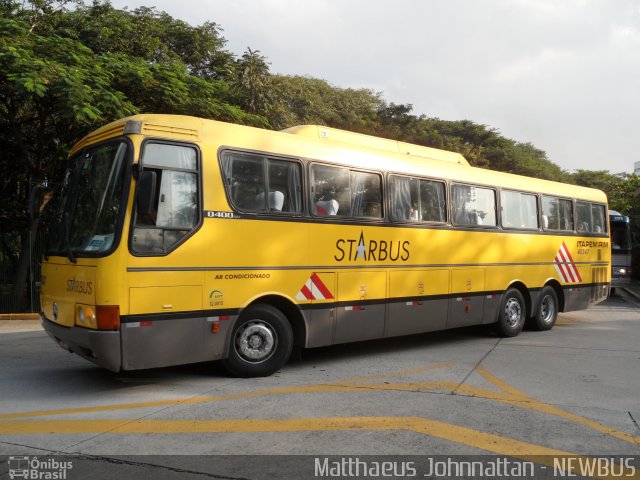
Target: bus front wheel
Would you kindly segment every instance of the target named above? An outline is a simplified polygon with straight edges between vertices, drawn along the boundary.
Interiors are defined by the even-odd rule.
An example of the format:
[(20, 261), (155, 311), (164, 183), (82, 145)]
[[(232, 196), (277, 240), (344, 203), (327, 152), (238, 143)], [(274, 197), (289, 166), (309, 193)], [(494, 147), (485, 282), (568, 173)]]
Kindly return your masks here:
[(554, 289), (549, 286), (545, 286), (540, 293), (540, 298), (532, 324), (533, 328), (540, 331), (550, 330), (554, 325), (556, 321), (558, 313), (558, 298)]
[(513, 288), (508, 290), (503, 294), (500, 305), (497, 322), (495, 326), (498, 334), (504, 337), (513, 337), (518, 335), (523, 328), (526, 317), (526, 305), (523, 296), (519, 290)]
[(293, 345), (293, 335), (291, 326), (282, 312), (273, 306), (264, 304), (259, 304), (247, 308), (241, 315), (233, 329), (230, 341), (228, 356), (223, 361), (224, 367), (233, 375), (240, 377), (253, 377), (268, 376), (280, 369), (288, 360), (291, 354)]

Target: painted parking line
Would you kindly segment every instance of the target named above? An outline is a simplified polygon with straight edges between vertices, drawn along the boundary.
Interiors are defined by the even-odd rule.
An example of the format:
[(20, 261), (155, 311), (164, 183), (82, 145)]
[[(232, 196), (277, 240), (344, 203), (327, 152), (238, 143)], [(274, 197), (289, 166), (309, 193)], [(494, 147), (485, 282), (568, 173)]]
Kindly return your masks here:
[[(331, 383), (294, 387), (288, 387), (256, 391), (238, 394), (212, 396), (192, 397), (180, 399), (133, 403), (87, 407), (81, 407), (41, 411), (8, 413), (0, 414), (0, 420), (5, 419), (25, 418), (111, 411), (156, 407), (196, 404), (255, 397), (293, 394), (339, 392), (357, 390), (367, 386), (352, 386), (356, 384), (373, 379), (383, 379), (407, 375), (454, 366), (457, 362), (443, 362), (438, 364), (390, 373), (383, 375), (349, 378)], [(426, 382), (427, 388), (432, 388), (438, 390), (447, 389), (450, 384), (446, 382)]]
[(617, 430), (597, 422), (561, 409), (552, 405), (539, 401), (516, 388), (499, 379), (485, 369), (481, 367), (475, 371), (491, 383), (511, 395), (516, 399), (521, 399), (519, 407), (533, 410), (547, 414), (560, 417), (571, 422), (576, 423), (635, 445), (640, 446), (640, 436), (635, 436)]
[[(448, 381), (429, 382), (361, 383), (373, 377), (357, 377), (330, 384), (323, 384), (263, 390), (229, 395), (194, 397), (184, 399), (74, 408), (31, 412), (23, 412), (0, 414), (0, 420), (111, 411), (217, 402), (222, 401), (278, 395), (326, 393), (336, 393), (362, 390), (427, 392), (434, 391), (481, 398), (562, 418), (635, 445), (640, 445), (640, 437), (623, 432), (540, 401), (498, 379), (483, 368), (479, 368), (475, 371), (501, 390), (495, 391), (479, 387), (463, 385)], [(452, 365), (453, 361), (417, 369), (391, 373), (379, 378), (388, 378)]]
[[(289, 429), (297, 425), (307, 425), (306, 430), (313, 430), (319, 425), (332, 426), (330, 419), (280, 419), (276, 421), (266, 420), (184, 421), (138, 420), (55, 420), (15, 421), (19, 419), (86, 413), (205, 403), (279, 395), (352, 392), (361, 390), (376, 391), (444, 392), (450, 394), (476, 397), (561, 418), (635, 445), (640, 445), (640, 438), (542, 402), (501, 380), (482, 367), (477, 367), (474, 371), (496, 387), (498, 391), (447, 381), (431, 381), (367, 383), (371, 381), (409, 375), (454, 366), (455, 362), (444, 363), (381, 375), (345, 379), (334, 383), (271, 389), (228, 395), (194, 397), (181, 399), (30, 412), (19, 412), (0, 415), (0, 433), (10, 434), (84, 433), (87, 427), (90, 432), (135, 433), (126, 429), (139, 428), (142, 433), (152, 433), (156, 430), (177, 433), (208, 431), (246, 431), (236, 429), (262, 425), (279, 432), (279, 425), (289, 425)], [(457, 426), (421, 418), (415, 425), (408, 426), (405, 417), (365, 417), (348, 420), (362, 426), (354, 429), (363, 429), (362, 425), (379, 425), (386, 422), (396, 426), (389, 429), (406, 429), (430, 435), (432, 431), (439, 432), (433, 425), (446, 425), (449, 430), (467, 433), (453, 441), (472, 446), (478, 443), (466, 443), (470, 432), (474, 432), (474, 439), (483, 433)], [(519, 441), (498, 436), (513, 447)], [(345, 419), (332, 419), (344, 426)], [(535, 456), (544, 453), (528, 453)], [(535, 446), (534, 451), (543, 447)], [(374, 422), (366, 418), (375, 418)]]
[[(548, 466), (554, 467), (554, 458), (561, 457), (584, 458), (570, 452), (550, 448), (435, 420), (418, 417), (332, 417), (326, 418), (241, 419), (231, 420), (97, 420), (50, 420), (28, 421), (0, 421), (0, 434), (6, 435), (71, 434), (176, 434), (286, 432), (335, 431), (408, 431), (453, 442), (495, 454), (508, 456)], [(640, 478), (634, 470), (624, 470), (625, 478)], [(592, 478), (609, 478), (595, 476)]]

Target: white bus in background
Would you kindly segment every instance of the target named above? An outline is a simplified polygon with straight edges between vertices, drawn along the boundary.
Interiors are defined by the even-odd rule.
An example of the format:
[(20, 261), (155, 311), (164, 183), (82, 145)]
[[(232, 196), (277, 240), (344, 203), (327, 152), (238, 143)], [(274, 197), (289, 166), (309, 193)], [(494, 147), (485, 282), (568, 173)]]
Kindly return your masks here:
[(611, 288), (610, 293), (613, 294), (616, 287), (622, 287), (630, 283), (631, 275), (632, 249), (632, 239), (630, 221), (629, 217), (611, 209), (609, 212), (612, 257), (611, 258), (612, 269)]

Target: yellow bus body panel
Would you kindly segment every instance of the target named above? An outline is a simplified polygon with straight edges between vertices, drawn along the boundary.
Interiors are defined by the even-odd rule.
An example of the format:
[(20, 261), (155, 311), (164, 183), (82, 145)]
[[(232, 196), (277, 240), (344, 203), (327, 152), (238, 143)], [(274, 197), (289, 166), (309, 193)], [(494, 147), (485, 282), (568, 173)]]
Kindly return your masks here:
[[(592, 303), (602, 300), (611, 277), (609, 236), (603, 235), (580, 236), (576, 232), (512, 231), (498, 227), (457, 228), (449, 223), (399, 223), (313, 216), (307, 211), (298, 215), (255, 214), (235, 211), (229, 203), (220, 171), (220, 155), (227, 150), (258, 153), (299, 161), (305, 168), (315, 163), (347, 166), (355, 169), (482, 186), (558, 196), (606, 205), (606, 195), (598, 190), (471, 167), (460, 154), (314, 126), (303, 126), (276, 132), (183, 116), (139, 115), (109, 124), (79, 141), (72, 153), (107, 139), (126, 134), (134, 149), (134, 163), (139, 163), (143, 142), (150, 139), (180, 142), (196, 146), (201, 156), (202, 219), (196, 231), (175, 249), (162, 256), (140, 255), (129, 251), (136, 182), (131, 182), (119, 247), (107, 258), (79, 258), (75, 265), (65, 258), (53, 257), (43, 263), (42, 309), (44, 317), (60, 326), (96, 329), (94, 324), (79, 325), (79, 313), (86, 307), (117, 305), (123, 319), (123, 348), (139, 348), (151, 338), (152, 328), (143, 329), (138, 320), (160, 320), (153, 328), (165, 328), (181, 315), (201, 322), (191, 327), (203, 352), (210, 348), (211, 355), (192, 356), (191, 362), (203, 358), (225, 358), (232, 323), (246, 307), (260, 301), (293, 306), (304, 321), (306, 347), (494, 321), (501, 294), (515, 284), (530, 294), (530, 302), (545, 285), (554, 284), (563, 292), (565, 308), (581, 308), (590, 294)], [(173, 357), (163, 360), (159, 354), (144, 360), (122, 351), (122, 368), (143, 368), (175, 363), (188, 349), (181, 344)], [(556, 258), (564, 247), (570, 253), (573, 279), (566, 282)], [(207, 212), (229, 213), (227, 218), (208, 217)], [(435, 316), (441, 316), (429, 327), (422, 323)], [(370, 322), (361, 321), (357, 315), (368, 315)]]

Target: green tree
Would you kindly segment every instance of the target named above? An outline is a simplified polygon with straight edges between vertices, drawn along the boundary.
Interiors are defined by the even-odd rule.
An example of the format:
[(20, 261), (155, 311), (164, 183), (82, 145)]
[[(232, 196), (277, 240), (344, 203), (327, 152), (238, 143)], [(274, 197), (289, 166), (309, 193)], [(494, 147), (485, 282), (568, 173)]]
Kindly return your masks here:
[(235, 95), (235, 99), (243, 109), (250, 113), (257, 114), (257, 113), (268, 114), (272, 110), (273, 106), (271, 83), (271, 77), (268, 64), (265, 57), (260, 54), (259, 50), (253, 50), (249, 48), (236, 63), (235, 68), (235, 73), (232, 82), (232, 90)]
[(276, 129), (281, 129), (303, 124), (317, 124), (364, 133), (372, 133), (375, 124), (376, 112), (382, 102), (379, 95), (367, 89), (343, 89), (333, 86), (324, 80), (302, 76), (286, 76), (274, 75), (271, 81), (273, 100), (273, 108), (269, 116), (270, 124)]
[[(127, 45), (114, 43), (109, 49), (109, 42), (118, 36), (107, 33), (115, 28), (130, 32), (129, 45), (161, 45), (177, 31), (204, 36), (212, 24), (194, 32), (182, 24), (148, 9), (131, 13), (114, 11), (109, 5), (95, 3), (90, 8), (80, 4), (71, 12), (48, 0), (39, 0), (23, 6), (3, 1), (0, 5), (2, 16), (0, 20), (0, 167), (3, 171), (0, 196), (0, 220), (5, 230), (22, 230), (20, 261), (16, 267), (15, 294), (19, 296), (26, 276), (30, 243), (34, 241), (40, 222), (38, 215), (41, 205), (28, 209), (34, 186), (58, 184), (63, 174), (69, 147), (91, 130), (112, 120), (143, 111), (198, 115), (204, 117), (262, 126), (267, 126), (264, 117), (248, 114), (225, 100), (232, 97), (227, 83), (217, 77), (223, 77), (223, 67), (213, 69), (215, 52), (210, 51), (194, 60), (194, 52), (175, 47), (153, 57), (151, 51), (139, 52), (149, 57), (127, 55), (124, 51)], [(82, 32), (101, 31), (105, 36), (95, 39), (94, 50), (83, 43)], [(150, 38), (135, 37), (136, 29)], [(88, 28), (71, 29), (75, 22)], [(186, 64), (183, 57), (190, 57), (191, 64)], [(214, 39), (210, 39), (203, 44), (215, 44)]]

